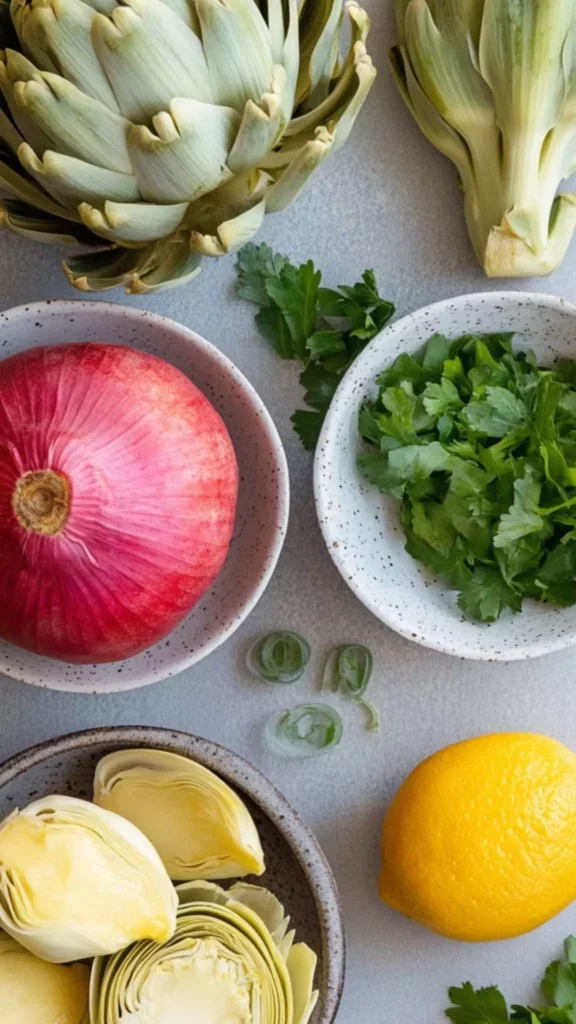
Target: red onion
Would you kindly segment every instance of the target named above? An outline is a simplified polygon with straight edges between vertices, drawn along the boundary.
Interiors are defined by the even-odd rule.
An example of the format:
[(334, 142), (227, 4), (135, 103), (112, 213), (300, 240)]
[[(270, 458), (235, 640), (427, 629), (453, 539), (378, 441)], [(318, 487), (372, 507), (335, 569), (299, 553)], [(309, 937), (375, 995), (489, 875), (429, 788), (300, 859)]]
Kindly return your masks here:
[(164, 361), (127, 347), (96, 343), (46, 347), (26, 351), (0, 362), (0, 637), (34, 652), (76, 663), (110, 662), (133, 656), (159, 641), (183, 619), (218, 574), (229, 548), (237, 499), (238, 473), (233, 447), (225, 426), (212, 405), (182, 373)]

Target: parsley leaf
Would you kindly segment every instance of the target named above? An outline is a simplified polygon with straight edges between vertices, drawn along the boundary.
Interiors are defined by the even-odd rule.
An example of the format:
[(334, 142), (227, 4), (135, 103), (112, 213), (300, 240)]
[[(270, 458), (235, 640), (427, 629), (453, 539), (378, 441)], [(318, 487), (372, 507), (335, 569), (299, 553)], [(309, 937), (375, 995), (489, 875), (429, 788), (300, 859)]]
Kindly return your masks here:
[(470, 402), (464, 413), (464, 418), (469, 427), (479, 435), (495, 438), (503, 438), (515, 427), (526, 422), (528, 415), (528, 411), (524, 402), (504, 387), (487, 386), (486, 391), (486, 397), (480, 400)]
[(241, 297), (261, 307), (256, 316), (256, 322), (262, 334), (282, 359), (299, 361), (304, 367), (300, 380), (306, 391), (304, 399), (310, 410), (299, 410), (291, 417), (293, 425), (306, 450), (314, 450), (324, 419), (337, 386), (346, 371), (370, 339), (380, 331), (394, 313), (394, 305), (380, 297), (374, 272), (367, 269), (357, 284), (330, 289), (321, 287), (321, 272), (309, 261), (297, 267), (291, 264), (288, 257), (274, 253), (267, 244), (255, 245), (251, 243), (239, 251), (237, 264), (238, 293)]
[(516, 480), (514, 484), (514, 501), (508, 512), (501, 516), (496, 534), (494, 538), (494, 548), (503, 548), (515, 541), (529, 534), (539, 532), (544, 525), (544, 520), (538, 513), (538, 504), (541, 492), (541, 482), (530, 467), (527, 467), (523, 478)]
[(522, 599), (518, 594), (506, 581), (498, 569), (487, 566), (478, 566), (468, 582), (461, 588), (458, 600), (458, 605), (462, 611), (485, 622), (493, 622), (497, 620), (504, 609), (509, 608), (517, 612), (521, 611)]
[(446, 1016), (456, 1024), (508, 1024), (510, 1019), (506, 1003), (500, 991), (494, 986), (475, 990), (468, 981), (460, 988), (450, 988), (448, 995), (454, 1006), (446, 1010)]
[(520, 1021), (526, 1024), (576, 1024), (576, 939), (572, 936), (565, 941), (565, 960), (552, 962), (546, 970), (541, 986), (542, 995), (549, 1005), (543, 1008), (538, 1008), (513, 1004), (509, 1013), (506, 1001), (496, 986), (475, 989), (469, 981), (460, 987), (449, 988), (449, 997), (452, 1004), (444, 1013), (455, 1024), (507, 1024), (511, 1021)]

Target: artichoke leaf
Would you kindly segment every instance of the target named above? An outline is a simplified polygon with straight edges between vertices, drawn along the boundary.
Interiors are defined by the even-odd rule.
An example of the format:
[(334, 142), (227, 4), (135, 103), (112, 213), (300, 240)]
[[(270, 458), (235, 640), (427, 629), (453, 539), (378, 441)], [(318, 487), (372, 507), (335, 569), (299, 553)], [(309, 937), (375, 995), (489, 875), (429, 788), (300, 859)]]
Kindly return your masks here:
[(78, 210), (83, 223), (93, 232), (104, 238), (125, 246), (138, 245), (167, 237), (179, 228), (188, 210), (188, 203), (173, 204), (125, 203), (114, 202), (106, 200), (102, 210), (91, 206), (87, 203), (80, 203)]
[(273, 62), (276, 64), (281, 63), (285, 38), (284, 11), (282, 0), (268, 0), (267, 16), (267, 20), (270, 37), (270, 44)]
[(264, 870), (263, 854), (256, 828), (245, 805), (229, 786), (212, 772), (192, 760), (169, 752), (145, 749), (120, 751), (103, 758), (96, 768), (94, 784), (94, 799), (97, 804), (125, 816), (146, 834), (158, 850), (168, 872), (173, 879), (213, 879), (237, 877), (248, 874), (262, 874)]
[(162, 0), (163, 3), (185, 23), (188, 27), (192, 29), (199, 38), (201, 37), (199, 21), (194, 2), (194, 0)]
[(83, 2), (97, 12), (109, 15), (113, 13), (113, 12), (119, 4), (120, 0), (83, 0)]
[[(351, 97), (341, 110), (334, 114), (331, 124), (331, 128), (335, 135), (334, 151), (338, 150), (347, 140), (363, 105), (374, 83), (377, 72), (368, 54), (364, 54), (357, 62), (355, 67), (357, 82)], [(334, 122), (336, 126), (334, 132)]]
[(48, 148), (120, 173), (130, 174), (132, 170), (127, 145), (127, 137), (130, 126), (126, 120), (110, 111), (101, 104), (80, 92), (77, 88), (58, 76), (44, 73), (39, 80), (15, 83), (14, 98), (18, 110), (37, 126), (44, 137), (49, 140), (49, 144), (41, 149), (32, 146), (38, 153)]
[(8, 50), (4, 54), (0, 53), (0, 84), (6, 105), (22, 139), (28, 141), (36, 151), (41, 152), (51, 144), (51, 140), (26, 114), (17, 101), (15, 94), (15, 86), (21, 82), (36, 81), (41, 82), (40, 72), (22, 55), (14, 51)]
[[(144, 266), (149, 255), (154, 246), (149, 246), (145, 249), (129, 249), (110, 246), (96, 251), (70, 256), (63, 262), (63, 268), (69, 283), (81, 291), (90, 292), (103, 290), (129, 284), (138, 272), (139, 268)], [(102, 247), (102, 241), (99, 237), (96, 242)]]
[(56, 964), (114, 952), (142, 937), (164, 942), (174, 934), (177, 898), (158, 854), (147, 838), (127, 820), (85, 801), (70, 797), (49, 796), (13, 813), (0, 824), (0, 926), (32, 953)]
[(406, 51), (403, 47), (395, 47), (390, 52), (391, 64), (401, 94), (423, 134), (437, 149), (451, 160), (458, 168), (465, 190), (473, 187), (473, 170), (468, 149), (461, 136), (443, 119), (434, 105), (423, 90), (413, 72)]
[(5, 192), (11, 197), (24, 203), (35, 209), (35, 213), (41, 211), (59, 219), (66, 219), (77, 223), (81, 220), (75, 209), (68, 209), (35, 185), (33, 181), (22, 173), (21, 168), (15, 168), (8, 161), (8, 155), (5, 160), (0, 160), (0, 191)]
[(299, 15), (298, 0), (287, 0), (287, 16), (288, 20), (282, 54), (282, 63), (286, 71), (289, 86), (288, 93), (290, 100), (289, 107), (291, 112), (294, 105), (299, 69), (299, 61), (300, 57), (299, 50)]
[(155, 116), (153, 122), (156, 134), (144, 126), (134, 126), (129, 135), (129, 145), (134, 171), (141, 194), (146, 200), (171, 203), (184, 199), (191, 201), (217, 188), (232, 177), (226, 161), (240, 125), (240, 117), (232, 108), (214, 106), (190, 99), (174, 99), (170, 105), (170, 112), (165, 111)]
[(287, 965), (292, 987), (294, 1002), (294, 1011), (293, 1018), (294, 1024), (307, 1024), (316, 1006), (319, 996), (319, 992), (314, 990), (314, 978), (317, 966), (317, 956), (305, 943), (298, 943), (293, 945), (288, 956)]
[(84, 964), (58, 965), (48, 963), (34, 956), (5, 933), (0, 932), (0, 990), (2, 994), (2, 1024), (20, 1024), (32, 1021), (37, 1024), (88, 1024), (88, 994), (90, 971)]
[(31, 147), (24, 143), (21, 147), (18, 154), (23, 167), (49, 192), (57, 196), (64, 196), (77, 202), (83, 199), (89, 203), (96, 204), (110, 200), (122, 203), (136, 203), (140, 198), (137, 182), (133, 176), (114, 171), (48, 150), (40, 160)]
[(290, 919), (286, 914), (283, 906), (275, 895), (268, 890), (260, 886), (251, 885), (243, 882), (237, 882), (228, 891), (228, 898), (249, 908), (264, 922), (276, 945), (280, 949), (288, 930)]
[(330, 152), (334, 143), (334, 136), (325, 127), (321, 127), (316, 130), (315, 140), (306, 143), (300, 150), (275, 183), (271, 186), (266, 195), (266, 212), (279, 212), (291, 203), (300, 193), (308, 179)]
[(190, 252), (187, 235), (181, 232), (140, 249), (130, 249), (113, 247), (101, 252), (83, 254), (68, 258), (63, 265), (70, 284), (84, 292), (99, 291), (123, 285), (128, 294), (148, 294), (169, 289), (188, 282), (200, 273), (201, 257)]
[(132, 122), (149, 125), (154, 115), (159, 111), (168, 109), (174, 97), (194, 99), (210, 103), (213, 99), (213, 90), (208, 67), (200, 39), (169, 6), (160, 0), (125, 0), (123, 6), (117, 8), (110, 17), (95, 15), (92, 34), (94, 49), (113, 88), (121, 112)]
[(15, 155), (24, 140), (22, 136), (4, 110), (0, 106), (0, 138), (7, 144)]
[(73, 221), (51, 214), (46, 213), (34, 206), (30, 206), (22, 202), (10, 200), (1, 200), (0, 205), (0, 224), (13, 233), (29, 240), (61, 244), (95, 244), (95, 238), (81, 224), (77, 225)]
[(477, 69), (471, 55), (473, 45), (465, 24), (455, 17), (441, 29), (435, 24), (427, 0), (411, 0), (406, 11), (406, 33), (407, 47), (414, 72), (422, 88), (445, 121), (466, 138), (469, 145), (474, 145), (478, 133), (486, 129), (496, 134), (496, 113), (490, 89)]
[(357, 78), (357, 64), (366, 58), (366, 48), (364, 44), (370, 27), (370, 22), (365, 11), (352, 2), (347, 4), (346, 10), (351, 22), (352, 33), (350, 46), (345, 63), (333, 89), (324, 101), (311, 111), (293, 118), (286, 130), (286, 136), (295, 135), (314, 127), (328, 124), (333, 116), (335, 111), (341, 106)]
[(190, 252), (185, 239), (172, 235), (169, 239), (157, 241), (152, 251), (143, 264), (126, 282), (126, 290), (128, 294), (149, 294), (170, 289), (193, 280), (201, 271), (201, 257)]
[(300, 21), (301, 43), (300, 67), (296, 91), (296, 105), (303, 103), (303, 111), (310, 111), (327, 97), (339, 58), (339, 38), (343, 15), (343, 0), (321, 0), (321, 2), (306, 0), (301, 10)]
[(253, 169), (247, 173), (236, 176), (224, 185), (191, 204), (186, 222), (190, 229), (200, 235), (216, 235), (222, 223), (233, 220), (238, 216), (256, 206), (264, 197), (273, 180), (267, 172)]
[(256, 3), (243, 0), (195, 0), (202, 34), (202, 40), (217, 103), (242, 111), (248, 100), (258, 101), (261, 96), (270, 89), (273, 71), (273, 62), (270, 32)]
[(239, 249), (254, 237), (261, 227), (267, 208), (267, 203), (265, 199), (234, 218), (223, 222), (218, 226), (214, 235), (207, 235), (193, 230), (190, 235), (190, 246), (191, 250), (207, 257), (218, 257), (226, 255)]
[(572, 22), (563, 45), (561, 57), (564, 97), (559, 118), (546, 137), (542, 151), (540, 165), (540, 191), (550, 205), (554, 202), (558, 182), (572, 175), (576, 170), (576, 16)]
[(574, 18), (573, 6), (569, 4), (557, 4), (548, 0), (523, 4), (519, 18), (518, 0), (486, 0), (481, 30), (479, 56), (481, 73), (492, 90), (499, 125), (505, 133), (510, 129), (517, 135), (530, 133), (537, 137), (540, 145), (548, 132), (558, 120), (565, 97), (565, 85), (562, 55), (565, 41)]
[(257, 104), (250, 100), (246, 104), (239, 130), (227, 160), (227, 166), (234, 175), (241, 174), (253, 167), (257, 167), (279, 140), (284, 130), (286, 123), (284, 112), (284, 100), (288, 86), (286, 73), (282, 65), (274, 67), (274, 72), (271, 92), (265, 93)]
[(113, 111), (117, 111), (117, 104), (110, 84), (100, 64), (92, 44), (91, 34), (95, 14), (92, 8), (80, 0), (12, 0), (12, 19), (23, 48), (40, 70), (60, 74), (84, 92)]

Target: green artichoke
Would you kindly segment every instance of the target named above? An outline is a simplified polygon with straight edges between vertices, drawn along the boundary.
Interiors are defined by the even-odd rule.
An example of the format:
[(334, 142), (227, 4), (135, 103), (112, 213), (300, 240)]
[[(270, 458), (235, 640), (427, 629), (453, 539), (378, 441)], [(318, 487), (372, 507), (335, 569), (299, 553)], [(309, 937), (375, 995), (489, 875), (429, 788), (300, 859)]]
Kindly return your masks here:
[(479, 259), (489, 277), (524, 277), (548, 275), (558, 267), (567, 250), (576, 226), (576, 192), (557, 193), (558, 185), (576, 171), (576, 22), (574, 0), (396, 0), (399, 44), (390, 52), (399, 90), (421, 130), (435, 147), (452, 160), (460, 174), (469, 233)]
[(327, 154), (344, 143), (376, 75), (365, 46), (370, 21), (355, 1), (345, 5), (352, 29), (348, 55), (340, 60), (339, 43), (344, 16), (343, 0), (43, 0), (0, 0), (0, 87), (4, 96), (0, 109), (0, 189), (7, 198), (0, 204), (0, 218), (6, 227), (27, 238), (88, 245), (94, 248), (68, 258), (63, 266), (70, 282), (86, 292), (124, 285), (129, 293), (148, 292), (185, 282), (197, 274), (202, 256), (223, 256), (255, 236), (266, 212), (280, 211), (292, 201)]
[(167, 943), (139, 942), (113, 957), (94, 960), (90, 987), (90, 1019), (93, 1024), (161, 1024), (165, 1022), (196, 1018), (207, 1024), (226, 1024), (232, 1020), (248, 1024), (307, 1024), (319, 995), (312, 989), (317, 957), (304, 943), (294, 944), (294, 931), (288, 932), (289, 922), (279, 901), (265, 889), (238, 882), (227, 892), (212, 883), (195, 880), (177, 888), (180, 904), (175, 935)]

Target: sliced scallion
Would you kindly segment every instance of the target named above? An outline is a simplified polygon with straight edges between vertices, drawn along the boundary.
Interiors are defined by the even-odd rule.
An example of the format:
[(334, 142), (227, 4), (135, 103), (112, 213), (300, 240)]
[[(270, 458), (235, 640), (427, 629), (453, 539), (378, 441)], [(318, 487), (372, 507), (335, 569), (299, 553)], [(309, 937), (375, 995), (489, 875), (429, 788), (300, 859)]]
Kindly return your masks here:
[(275, 631), (256, 641), (249, 650), (247, 657), (247, 665), (251, 672), (261, 680), (270, 683), (290, 684), (301, 678), (310, 658), (310, 646), (306, 640), (296, 633), (291, 631)]
[(339, 713), (328, 705), (320, 704), (302, 704), (290, 710), (285, 710), (274, 716), (268, 723), (266, 729), (266, 737), (269, 745), (274, 752), (286, 757), (310, 757), (322, 755), (338, 745), (342, 737), (343, 725)]
[(362, 645), (354, 644), (335, 648), (330, 652), (324, 669), (323, 686), (335, 693), (340, 691), (346, 696), (360, 704), (365, 708), (368, 716), (367, 728), (371, 731), (379, 731), (379, 717), (375, 708), (364, 696), (372, 674), (373, 666), (373, 657), (369, 649)]

